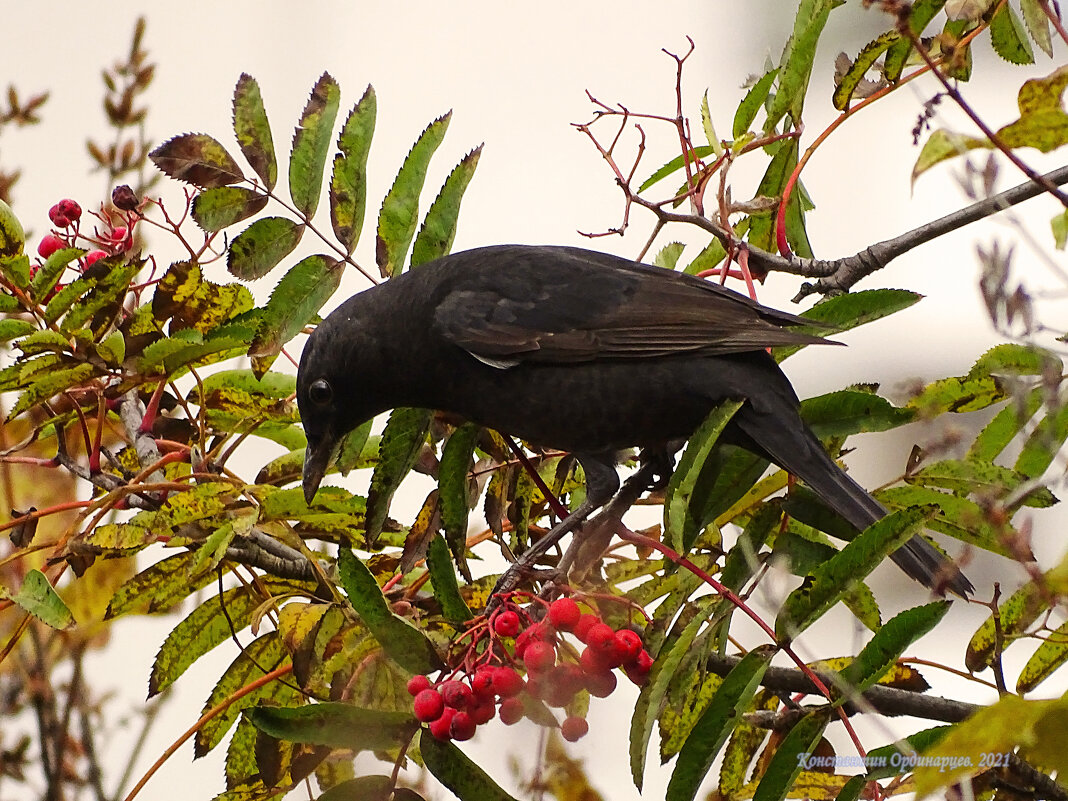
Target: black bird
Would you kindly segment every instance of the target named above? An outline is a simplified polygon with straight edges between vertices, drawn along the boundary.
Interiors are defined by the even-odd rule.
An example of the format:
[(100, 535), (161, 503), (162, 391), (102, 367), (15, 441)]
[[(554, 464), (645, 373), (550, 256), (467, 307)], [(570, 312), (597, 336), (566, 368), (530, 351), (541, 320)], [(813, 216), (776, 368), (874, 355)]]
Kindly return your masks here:
[[(790, 328), (809, 322), (702, 279), (605, 254), (569, 247), (504, 245), (456, 253), (418, 267), (347, 300), (319, 325), (305, 345), (297, 376), (297, 399), (308, 442), (303, 472), (304, 495), (310, 503), (344, 434), (382, 411), (405, 405), (446, 411), (537, 444), (574, 452), (586, 471), (588, 490), (583, 516), (609, 500), (617, 491), (616, 452), (635, 445), (666, 459), (668, 444), (688, 438), (717, 404), (728, 399), (746, 401), (728, 424), (722, 438), (772, 461), (801, 480), (859, 531), (886, 515), (888, 511), (837, 466), (799, 416), (799, 402), (787, 378), (764, 348), (827, 341)], [(974, 588), (956, 566), (921, 537), (913, 537), (891, 557), (911, 577), (932, 588), (966, 596)]]

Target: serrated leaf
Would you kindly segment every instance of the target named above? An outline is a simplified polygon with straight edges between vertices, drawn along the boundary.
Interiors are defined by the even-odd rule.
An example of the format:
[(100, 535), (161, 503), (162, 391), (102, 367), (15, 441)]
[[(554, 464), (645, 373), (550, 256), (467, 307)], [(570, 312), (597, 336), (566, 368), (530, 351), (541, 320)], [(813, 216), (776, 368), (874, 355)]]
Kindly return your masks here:
[(438, 470), (438, 481), (441, 517), (447, 543), (458, 565), (466, 565), (466, 543), (468, 523), (470, 488), (469, 476), (472, 455), (481, 430), (479, 425), (468, 423), (453, 431), (443, 448)]
[[(201, 334), (217, 333), (222, 335), (221, 327), (236, 316), (252, 309), (254, 303), (251, 293), (247, 288), (235, 283), (220, 285), (203, 279), (201, 267), (195, 262), (186, 261), (172, 263), (157, 285), (151, 303), (152, 315), (159, 325), (170, 319), (170, 330), (173, 335), (185, 329), (192, 329)], [(142, 357), (147, 358), (147, 347)]]
[(246, 159), (263, 182), (268, 191), (274, 188), (277, 178), (277, 163), (272, 135), (258, 84), (252, 76), (242, 72), (235, 88), (233, 100), (233, 126), (239, 146)]
[(1024, 22), (1032, 39), (1048, 57), (1053, 58), (1052, 39), (1050, 29), (1049, 20), (1043, 9), (1043, 4), (1038, 0), (1020, 0), (1020, 6)]
[(982, 376), (977, 378), (959, 377), (949, 377), (932, 382), (907, 402), (906, 408), (915, 410), (921, 417), (932, 419), (948, 412), (961, 413), (983, 409), (1006, 398), (1006, 388), (991, 376)]
[(431, 580), (434, 595), (440, 604), (444, 617), (451, 622), (459, 624), (471, 619), (473, 614), (460, 594), (448, 547), (443, 537), (435, 535), (430, 542), (427, 554), (427, 565)]
[(1041, 390), (1034, 390), (1006, 406), (981, 430), (968, 450), (967, 458), (974, 461), (991, 462), (1008, 446), (1040, 407), (1042, 402)]
[(379, 452), (379, 461), (375, 466), (367, 496), (367, 522), (366, 526), (367, 546), (372, 547), (380, 534), (387, 515), (392, 498), (400, 483), (410, 470), (425, 442), (430, 422), (430, 414), (426, 410), (403, 407), (392, 412), (383, 431)]
[(1034, 63), (1034, 56), (1027, 34), (1021, 21), (1010, 4), (1005, 3), (998, 6), (990, 22), (990, 28), (991, 44), (1000, 57), (1013, 64), (1029, 64)]
[(890, 46), (900, 41), (901, 35), (896, 31), (890, 31), (884, 33), (866, 45), (859, 53), (846, 72), (839, 81), (832, 96), (832, 103), (836, 109), (843, 111), (847, 108), (857, 88), (878, 59)]
[(787, 795), (796, 790), (794, 783), (802, 771), (806, 758), (812, 754), (819, 742), (828, 723), (828, 713), (821, 711), (810, 713), (797, 722), (782, 739), (771, 758), (753, 796), (753, 801), (782, 801)]
[(889, 554), (902, 545), (935, 515), (937, 510), (930, 506), (918, 506), (893, 512), (870, 526), (858, 535), (839, 552), (813, 570), (805, 584), (790, 593), (777, 615), (775, 626), (777, 636), (784, 641), (793, 639), (837, 603), (850, 588), (870, 573)]
[(867, 762), (869, 769), (866, 779), (876, 780), (911, 772), (912, 766), (909, 757), (928, 750), (937, 744), (952, 730), (953, 726), (936, 726), (905, 737), (903, 743), (908, 747), (901, 747), (896, 743), (870, 750)]
[[(0, 319), (0, 342), (6, 342), (38, 332), (37, 326), (28, 320), (13, 318)], [(67, 339), (63, 338), (65, 344)]]
[(769, 94), (773, 83), (779, 72), (778, 67), (765, 73), (748, 91), (736, 110), (732, 128), (732, 136), (737, 140), (748, 132), (760, 109), (764, 104)]
[(94, 330), (98, 331), (109, 327), (107, 322), (101, 323), (93, 318), (104, 312), (108, 321), (112, 319), (121, 311), (121, 304), (133, 279), (144, 265), (140, 260), (126, 263), (117, 263), (109, 259), (101, 259), (92, 265), (83, 275), (94, 281), (94, 285), (82, 300), (68, 311), (61, 324), (61, 329), (66, 332), (75, 332), (94, 321)]
[(14, 593), (0, 585), (0, 598), (10, 600), (23, 610), (54, 629), (65, 630), (72, 628), (75, 623), (72, 613), (56, 592), (46, 576), (38, 569), (30, 569), (26, 574), (19, 588)]
[[(0, 200), (0, 272), (11, 281), (13, 277), (8, 271), (12, 258), (20, 256), (23, 252), (25, 241), (25, 233), (20, 221), (6, 201)], [(25, 274), (28, 281), (28, 260), (25, 260), (26, 268)], [(12, 281), (20, 288), (25, 288), (25, 284)]]
[[(912, 39), (908, 37), (902, 37), (898, 42), (891, 46), (884, 60), (884, 74), (888, 81), (897, 82), (906, 63), (912, 48)], [(917, 36), (922, 34), (927, 25), (941, 10), (946, 0), (916, 0), (909, 10), (909, 26), (913, 34)]]
[(999, 647), (1006, 647), (1018, 635), (1025, 631), (1049, 606), (1049, 600), (1041, 589), (1034, 583), (1027, 583), (1002, 602), (998, 608), (997, 621), (992, 614), (976, 631), (969, 642), (965, 655), (965, 663), (970, 671), (979, 671), (991, 665)]
[(430, 736), (420, 735), (420, 753), (429, 772), (458, 798), (467, 801), (515, 801), (515, 799), (501, 788), (474, 762), (464, 755), (456, 745), (447, 741), (440, 741)]
[(474, 174), (482, 149), (481, 144), (467, 154), (451, 172), (428, 211), (412, 247), (411, 266), (416, 266), (445, 255), (450, 251), (455, 237), (458, 217), (462, 197)]
[(715, 153), (711, 146), (696, 146), (688, 151), (686, 159), (681, 155), (664, 164), (642, 183), (639, 192), (643, 192), (663, 179), (683, 168), (687, 160), (692, 164), (695, 158), (703, 158)]
[(377, 751), (395, 748), (403, 744), (418, 725), (410, 714), (361, 708), (347, 703), (326, 702), (293, 708), (284, 708), (260, 706), (246, 713), (251, 722), (261, 731), (280, 740), (313, 744), (356, 751), (370, 750)]
[(283, 346), (299, 333), (337, 289), (343, 273), (343, 263), (323, 254), (316, 254), (305, 258), (289, 270), (277, 284), (266, 305), (260, 326), (249, 350), (249, 355), (260, 358), (277, 354)]
[(922, 606), (904, 610), (886, 622), (874, 635), (857, 656), (839, 675), (850, 688), (851, 693), (860, 693), (880, 680), (907, 648), (934, 628), (950, 609), (950, 602), (937, 601)]
[(267, 195), (248, 188), (236, 186), (225, 186), (201, 191), (194, 200), (191, 211), (191, 216), (201, 229), (208, 232), (216, 232), (221, 230), (256, 214), (266, 206), (269, 199)]
[(353, 108), (343, 126), (337, 142), (339, 153), (335, 156), (329, 192), (331, 223), (335, 235), (349, 254), (353, 251), (361, 233), (365, 215), (367, 187), (366, 165), (375, 125), (377, 110), (376, 94), (369, 84), (362, 98)]
[(227, 255), (227, 269), (235, 276), (244, 280), (253, 280), (264, 276), (293, 251), (301, 239), (305, 226), (283, 217), (267, 217), (255, 221), (231, 242)]
[(364, 624), (368, 627), (387, 655), (401, 666), (412, 673), (425, 674), (440, 666), (440, 661), (431, 643), (422, 631), (403, 618), (391, 612), (381, 589), (366, 566), (354, 556), (351, 550), (343, 548), (339, 550), (338, 566), (341, 583), (350, 602)]
[(86, 251), (81, 248), (63, 248), (50, 255), (38, 269), (31, 280), (29, 286), (29, 292), (32, 298), (40, 302), (46, 299), (69, 264), (84, 255)]
[(931, 529), (948, 535), (966, 543), (1012, 558), (1013, 554), (1004, 542), (1008, 528), (991, 520), (989, 514), (973, 501), (926, 487), (907, 485), (878, 491), (873, 495), (889, 509), (900, 509), (923, 504), (933, 504), (938, 507), (937, 513), (927, 524)]
[(1030, 478), (1038, 478), (1047, 470), (1061, 449), (1063, 444), (1068, 437), (1068, 406), (1063, 406), (1042, 418), (1026, 440), (1014, 465), (1014, 469), (1019, 473)]
[(664, 246), (656, 255), (653, 259), (652, 263), (656, 266), (671, 270), (675, 269), (685, 247), (684, 243), (678, 242), (673, 242)]
[(314, 215), (320, 196), (327, 157), (329, 152), (333, 129), (340, 103), (340, 88), (332, 76), (324, 72), (313, 88), (294, 134), (290, 161), (289, 176), (290, 193), (297, 210), (309, 220)]
[[(912, 291), (899, 289), (879, 289), (851, 292), (825, 299), (799, 315), (840, 331), (848, 330), (881, 319), (910, 307), (921, 300), (923, 296)], [(789, 346), (772, 349), (777, 361), (781, 361), (803, 346)], [(815, 327), (812, 333), (823, 334), (825, 330)]]
[[(110, 619), (125, 614), (146, 614), (167, 611), (180, 601), (216, 578), (216, 572), (209, 569), (192, 575), (190, 569), (198, 556), (193, 552), (177, 554), (152, 565), (131, 578), (117, 591), (109, 604), (105, 619)], [(230, 571), (224, 567), (224, 572)]]
[(831, 10), (843, 4), (845, 0), (809, 0), (798, 5), (793, 31), (780, 63), (778, 90), (769, 107), (764, 131), (769, 134), (788, 112), (795, 124), (802, 119), (802, 110), (818, 42)]
[[(1027, 476), (1010, 469), (988, 462), (949, 459), (930, 464), (905, 477), (906, 483), (944, 488), (963, 495), (975, 495), (985, 500), (1003, 499), (1007, 494), (1028, 480)], [(1035, 487), (1021, 500), (1025, 505), (1042, 508), (1051, 506), (1058, 501), (1047, 487)]]
[(152, 151), (149, 156), (158, 169), (173, 178), (206, 189), (242, 182), (244, 176), (239, 166), (220, 143), (209, 135), (189, 133), (173, 137)]
[(844, 437), (852, 434), (885, 431), (907, 424), (915, 420), (917, 414), (911, 409), (896, 407), (884, 398), (871, 392), (851, 389), (846, 389), (807, 399), (802, 403), (802, 417), (818, 437)]
[(46, 324), (51, 325), (57, 321), (70, 310), (76, 301), (96, 284), (97, 279), (83, 275), (54, 293), (45, 306), (43, 317)]
[(692, 801), (702, 781), (727, 739), (741, 720), (741, 713), (751, 701), (770, 662), (771, 652), (760, 648), (750, 651), (726, 677), (705, 712), (698, 721), (680, 752), (668, 784), (665, 796), (666, 801)]
[(52, 371), (48, 374), (34, 380), (20, 396), (8, 415), (7, 420), (12, 420), (25, 411), (63, 391), (85, 385), (88, 381), (99, 373), (98, 369), (91, 364), (84, 363), (76, 366)]
[(383, 276), (392, 276), (401, 272), (405, 256), (416, 230), (417, 224), (419, 197), (425, 182), (426, 172), (430, 160), (445, 135), (451, 116), (451, 111), (430, 123), (413, 146), (401, 167), (390, 190), (384, 199), (379, 214), (376, 247), (376, 261)]

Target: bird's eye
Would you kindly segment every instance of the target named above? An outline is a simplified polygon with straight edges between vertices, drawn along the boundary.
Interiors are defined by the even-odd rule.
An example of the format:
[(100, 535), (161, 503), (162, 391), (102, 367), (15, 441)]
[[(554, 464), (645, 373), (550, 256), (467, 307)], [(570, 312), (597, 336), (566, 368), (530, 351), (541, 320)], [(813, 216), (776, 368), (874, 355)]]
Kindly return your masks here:
[(324, 405), (328, 404), (332, 401), (333, 395), (332, 387), (328, 381), (324, 379), (318, 379), (309, 386), (308, 395), (309, 399), (316, 405)]

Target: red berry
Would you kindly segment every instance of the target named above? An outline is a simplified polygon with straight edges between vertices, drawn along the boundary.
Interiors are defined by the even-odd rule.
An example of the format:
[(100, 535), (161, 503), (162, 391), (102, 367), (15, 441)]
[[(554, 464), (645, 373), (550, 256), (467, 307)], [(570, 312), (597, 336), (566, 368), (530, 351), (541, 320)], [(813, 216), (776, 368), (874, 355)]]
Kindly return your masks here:
[(594, 614), (583, 614), (573, 628), (573, 632), (580, 641), (586, 642), (587, 634), (592, 627), (602, 622), (599, 616)]
[(515, 653), (518, 658), (522, 659), (528, 646), (535, 642), (542, 641), (555, 641), (555, 636), (551, 629), (540, 623), (526, 628), (516, 639)]
[(471, 688), (476, 698), (480, 700), (494, 698), (498, 693), (495, 686), (495, 682), (496, 670), (491, 667), (480, 667), (471, 679)]
[(497, 615), (494, 619), (493, 625), (494, 631), (498, 636), (505, 637), (514, 637), (520, 632), (521, 622), (518, 614), (511, 610), (505, 610)]
[(523, 660), (528, 672), (547, 672), (555, 665), (556, 657), (555, 646), (551, 643), (539, 640), (529, 644), (524, 653)]
[(87, 253), (83, 258), (84, 264), (86, 268), (90, 266), (100, 259), (108, 255), (105, 251), (99, 250), (94, 250)]
[(587, 633), (585, 641), (589, 647), (603, 653), (609, 653), (613, 649), (615, 640), (615, 632), (608, 624), (602, 623), (598, 623), (591, 627)]
[(603, 698), (608, 697), (615, 689), (617, 685), (616, 674), (610, 671), (588, 674), (585, 679), (586, 683), (586, 688), (590, 694), (596, 697)]
[(514, 669), (507, 667), (499, 667), (495, 669), (493, 676), (496, 693), (501, 697), (508, 698), (518, 695), (525, 688), (525, 683), (523, 679)]
[(445, 704), (441, 694), (436, 689), (426, 689), (419, 692), (415, 697), (413, 703), (413, 710), (416, 718), (422, 722), (427, 723), (433, 722), (441, 718), (445, 708)]
[(414, 697), (424, 690), (431, 689), (432, 684), (428, 677), (420, 674), (413, 677), (406, 683), (408, 693)]
[(441, 716), (436, 720), (429, 724), (429, 730), (433, 736), (437, 739), (446, 741), (451, 739), (451, 723), (456, 714), (458, 714), (456, 710), (449, 708), (445, 708)]
[(473, 692), (469, 686), (458, 680), (449, 680), (442, 683), (439, 688), (440, 693), (446, 706), (457, 709), (462, 709), (468, 706), (473, 699)]
[(630, 680), (635, 684), (640, 686), (644, 684), (650, 672), (653, 662), (652, 657), (643, 649), (635, 660), (624, 665), (624, 671)]
[(585, 736), (589, 730), (589, 726), (587, 722), (584, 718), (576, 717), (567, 717), (561, 725), (561, 734), (563, 738), (569, 742), (575, 742)]
[(52, 234), (44, 236), (38, 246), (37, 251), (42, 258), (47, 258), (53, 254), (66, 246), (66, 243), (58, 237)]
[(523, 716), (524, 712), (524, 708), (522, 700), (516, 697), (512, 697), (504, 700), (501, 704), (499, 710), (499, 716), (501, 721), (506, 725), (512, 725), (520, 720)]
[(596, 649), (591, 646), (587, 646), (581, 653), (579, 663), (583, 671), (588, 675), (592, 675), (609, 672), (611, 668), (605, 653)]
[(496, 713), (495, 705), (491, 699), (486, 699), (469, 709), (468, 713), (473, 721), (478, 725), (486, 723), (493, 718)]
[(554, 627), (562, 631), (571, 631), (580, 620), (582, 613), (577, 603), (570, 598), (559, 598), (549, 605), (548, 618)]
[(551, 676), (553, 682), (565, 687), (574, 694), (585, 687), (586, 679), (586, 675), (579, 665), (573, 662), (567, 662), (556, 666), (553, 670)]
[(48, 215), (52, 223), (60, 228), (67, 228), (71, 223), (80, 219), (82, 211), (80, 207), (74, 200), (66, 199), (59, 202), (50, 208)]
[(476, 729), (476, 724), (469, 713), (464, 711), (459, 711), (452, 717), (449, 731), (452, 739), (459, 741), (465, 741), (470, 739), (474, 736)]
[(127, 235), (127, 228), (124, 226), (115, 226), (112, 230), (109, 237), (113, 242), (120, 242), (126, 239)]
[(621, 629), (615, 633), (615, 642), (616, 648), (622, 652), (623, 662), (630, 662), (636, 659), (644, 647), (641, 638), (635, 631), (628, 629)]

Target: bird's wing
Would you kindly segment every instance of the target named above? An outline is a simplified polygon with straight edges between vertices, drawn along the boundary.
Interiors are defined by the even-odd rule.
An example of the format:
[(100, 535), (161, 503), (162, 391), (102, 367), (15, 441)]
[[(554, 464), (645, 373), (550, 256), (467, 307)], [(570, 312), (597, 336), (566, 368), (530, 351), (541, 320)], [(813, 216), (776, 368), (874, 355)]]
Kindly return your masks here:
[(498, 248), (481, 258), (494, 260), (493, 269), (466, 269), (473, 265), (456, 264), (456, 278), (434, 311), (435, 326), (446, 338), (488, 364), (504, 368), (523, 362), (580, 362), (602, 359), (661, 357), (690, 352), (714, 354), (751, 351), (779, 345), (820, 343), (828, 340), (788, 328), (813, 322), (765, 307), (737, 293), (701, 279), (599, 253), (569, 248), (517, 248)]

